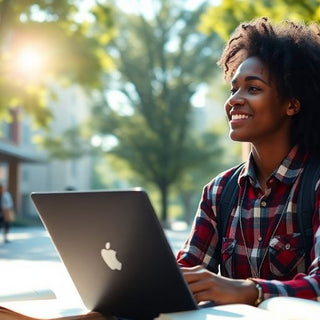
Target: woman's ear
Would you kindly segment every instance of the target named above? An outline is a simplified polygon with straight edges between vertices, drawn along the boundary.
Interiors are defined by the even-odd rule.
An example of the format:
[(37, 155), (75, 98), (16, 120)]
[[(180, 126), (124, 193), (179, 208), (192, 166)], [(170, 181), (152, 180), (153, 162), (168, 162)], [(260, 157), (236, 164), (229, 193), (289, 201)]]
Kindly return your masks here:
[(292, 116), (298, 113), (299, 113), (300, 109), (300, 102), (299, 100), (295, 98), (291, 98), (289, 101), (289, 103), (287, 109), (287, 114), (288, 116)]

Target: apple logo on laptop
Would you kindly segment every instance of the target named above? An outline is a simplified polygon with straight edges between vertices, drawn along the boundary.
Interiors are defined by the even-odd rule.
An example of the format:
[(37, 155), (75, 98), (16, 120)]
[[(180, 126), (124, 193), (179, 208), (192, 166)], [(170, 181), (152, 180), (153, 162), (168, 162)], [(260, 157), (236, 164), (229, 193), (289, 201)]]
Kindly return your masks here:
[(101, 255), (104, 261), (111, 270), (119, 270), (119, 272), (122, 268), (122, 263), (118, 260), (116, 256), (117, 252), (114, 250), (109, 248), (111, 247), (110, 242), (107, 242), (105, 246), (106, 246), (106, 249), (101, 249)]

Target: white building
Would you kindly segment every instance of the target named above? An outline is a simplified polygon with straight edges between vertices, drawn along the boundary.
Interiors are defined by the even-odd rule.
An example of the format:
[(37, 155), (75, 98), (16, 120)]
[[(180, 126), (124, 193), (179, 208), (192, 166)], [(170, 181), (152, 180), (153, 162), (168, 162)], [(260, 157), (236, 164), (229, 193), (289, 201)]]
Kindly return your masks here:
[[(91, 183), (91, 161), (90, 156), (86, 155), (77, 159), (63, 160), (48, 160), (44, 162), (36, 163), (23, 163), (21, 166), (20, 178), (21, 206), (24, 215), (32, 215), (36, 214), (36, 210), (30, 198), (30, 193), (36, 191), (63, 191), (69, 188), (80, 190), (89, 190)], [(57, 93), (57, 100), (50, 102), (50, 108), (54, 115), (54, 119), (51, 125), (51, 131), (54, 136), (60, 135), (66, 130), (78, 125), (87, 119), (89, 115), (88, 99), (80, 87), (74, 86), (63, 88), (56, 85), (53, 90)], [(40, 155), (45, 160), (46, 154), (44, 150), (40, 150), (38, 146), (32, 143), (32, 135), (40, 133), (32, 131), (30, 123), (26, 120), (21, 131), (23, 145), (28, 145), (30, 149), (36, 154)]]

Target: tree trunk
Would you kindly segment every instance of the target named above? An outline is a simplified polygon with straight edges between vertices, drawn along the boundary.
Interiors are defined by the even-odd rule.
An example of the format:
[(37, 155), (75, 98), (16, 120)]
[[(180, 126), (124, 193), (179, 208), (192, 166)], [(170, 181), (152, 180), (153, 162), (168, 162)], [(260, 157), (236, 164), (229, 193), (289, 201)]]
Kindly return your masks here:
[(161, 211), (160, 220), (164, 228), (169, 227), (168, 218), (168, 185), (166, 184), (164, 184), (159, 186), (160, 187), (161, 197)]
[(193, 207), (193, 203), (192, 199), (193, 191), (189, 192), (187, 192), (181, 193), (181, 197), (183, 205), (184, 210), (184, 214), (183, 216), (187, 224), (191, 224), (193, 221), (195, 212), (195, 208)]

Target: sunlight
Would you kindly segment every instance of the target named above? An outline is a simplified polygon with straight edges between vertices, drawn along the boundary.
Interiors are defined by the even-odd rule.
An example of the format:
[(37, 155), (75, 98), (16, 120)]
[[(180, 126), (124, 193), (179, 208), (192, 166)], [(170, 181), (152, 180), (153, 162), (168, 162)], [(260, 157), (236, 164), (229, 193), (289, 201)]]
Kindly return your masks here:
[(205, 107), (207, 102), (208, 86), (205, 84), (201, 84), (200, 86), (199, 84), (197, 91), (195, 92), (191, 98), (191, 103), (194, 107), (198, 108)]
[(91, 145), (95, 147), (99, 147), (104, 151), (109, 151), (113, 148), (117, 146), (119, 142), (118, 141), (116, 137), (110, 134), (108, 135), (103, 135), (105, 136), (98, 135), (94, 135), (91, 139)]
[(44, 65), (44, 61), (42, 53), (40, 52), (38, 48), (32, 47), (25, 47), (20, 53), (17, 57), (17, 67), (20, 72), (24, 75), (31, 78), (39, 74), (42, 70)]

